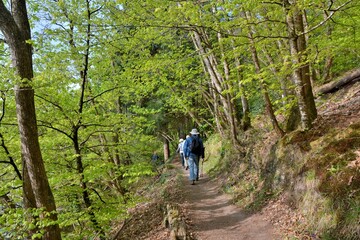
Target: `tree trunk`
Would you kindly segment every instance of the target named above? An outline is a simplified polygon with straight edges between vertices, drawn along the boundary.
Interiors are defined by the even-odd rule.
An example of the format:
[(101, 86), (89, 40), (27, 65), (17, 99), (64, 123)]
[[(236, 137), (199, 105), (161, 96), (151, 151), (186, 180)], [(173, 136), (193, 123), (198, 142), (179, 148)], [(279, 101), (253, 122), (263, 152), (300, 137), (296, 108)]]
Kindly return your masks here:
[[(308, 60), (307, 51), (307, 42), (305, 34), (300, 34), (298, 38), (298, 50), (300, 55), (301, 65), (300, 70), (301, 68), (301, 76), (303, 84), (305, 94), (305, 98), (308, 114), (310, 118), (311, 123), (316, 119), (317, 115), (317, 111), (314, 99), (314, 96), (312, 86), (312, 81), (310, 69), (310, 65)], [(302, 33), (305, 31), (304, 24), (304, 18), (302, 12), (298, 11), (294, 11), (296, 15), (295, 20), (297, 30), (296, 32)]]
[(360, 80), (360, 69), (356, 69), (345, 74), (341, 77), (320, 87), (316, 89), (316, 95), (320, 95), (330, 93), (335, 92), (348, 84), (354, 83)]
[[(270, 98), (266, 84), (265, 84), (263, 79), (259, 79), (261, 88), (265, 103), (267, 113), (271, 121), (273, 127), (276, 133), (281, 137), (283, 137), (285, 133), (284, 132), (280, 127), (276, 118)], [(250, 42), (250, 49), (253, 61), (255, 68), (256, 74), (260, 74), (261, 73), (261, 69), (259, 60), (256, 48), (255, 43), (250, 25), (249, 24), (248, 31), (249, 29), (248, 35)], [(244, 17), (249, 18), (248, 13), (244, 13)]]
[(231, 138), (234, 144), (239, 144), (237, 137), (237, 127), (236, 120), (234, 116), (235, 109), (233, 105), (226, 96), (228, 95), (223, 93), (224, 89), (223, 87), (224, 83), (224, 79), (221, 74), (218, 70), (218, 64), (216, 58), (213, 53), (209, 49), (208, 51), (202, 46), (203, 42), (202, 39), (204, 40), (205, 44), (209, 42), (206, 41), (207, 38), (206, 33), (204, 33), (202, 29), (198, 29), (198, 31), (193, 31), (193, 41), (196, 48), (199, 52), (205, 66), (206, 70), (210, 77), (211, 81), (211, 86), (214, 90), (214, 93), (219, 96), (219, 101), (223, 107), (222, 110), (225, 117), (226, 122), (229, 126)]
[[(20, 135), (22, 160), (23, 166), (23, 183), (24, 205), (27, 208), (44, 208), (45, 213), (41, 215), (41, 218), (48, 218), (53, 221), (57, 221), (56, 207), (54, 198), (50, 188), (42, 157), (39, 143), (34, 100), (34, 92), (30, 83), (33, 77), (32, 54), (31, 46), (25, 42), (31, 39), (30, 28), (27, 15), (26, 1), (14, 0), (12, 3), (12, 13), (9, 12), (4, 5), (3, 1), (0, 2), (0, 27), (10, 48), (13, 66), (23, 82), (15, 87), (15, 91), (16, 109)], [(56, 222), (42, 229), (45, 231), (43, 238), (51, 240), (61, 239), (59, 226)]]
[[(87, 186), (87, 182), (84, 178), (84, 170), (82, 156), (82, 151), (80, 147), (79, 140), (79, 130), (82, 126), (82, 115), (84, 110), (85, 104), (85, 96), (86, 90), (91, 88), (87, 88), (88, 82), (89, 61), (90, 55), (90, 41), (92, 36), (91, 33), (91, 13), (90, 4), (89, 0), (86, 0), (86, 14), (87, 18), (86, 24), (85, 53), (81, 56), (83, 56), (82, 70), (78, 73), (81, 80), (81, 86), (78, 103), (78, 110), (77, 110), (79, 118), (76, 123), (72, 126), (72, 134), (71, 138), (73, 142), (74, 151), (76, 155), (76, 159), (77, 172), (79, 176), (80, 187), (82, 188), (82, 197), (86, 209), (90, 219), (95, 229), (99, 234), (99, 239), (105, 239), (105, 234), (96, 217), (95, 213), (92, 208), (92, 202), (90, 198), (89, 190)], [(74, 34), (75, 27), (72, 20), (68, 18), (68, 16), (66, 13), (66, 9), (62, 9), (69, 22), (69, 42), (70, 46), (74, 52), (77, 52), (78, 50), (74, 40), (75, 32)]]
[(80, 186), (82, 189), (82, 197), (89, 216), (90, 220), (93, 224), (95, 229), (100, 233), (100, 239), (105, 239), (104, 237), (105, 235), (102, 229), (97, 220), (94, 212), (92, 209), (92, 203), (90, 197), (89, 190), (87, 186), (87, 184), (84, 178), (84, 170), (81, 150), (79, 145), (78, 132), (79, 127), (74, 125), (73, 130), (73, 135), (74, 133), (73, 140), (74, 150), (76, 154), (76, 167), (78, 175), (79, 173), (79, 178)]
[(238, 85), (241, 97), (242, 109), (242, 115), (243, 113), (242, 122), (242, 126), (244, 131), (245, 131), (251, 127), (250, 110), (248, 100), (245, 93), (245, 88), (241, 82), (241, 73), (239, 69), (240, 69), (241, 63), (238, 57), (235, 57), (235, 66), (237, 70)]
[[(303, 27), (302, 28), (302, 32), (305, 32), (299, 36), (303, 38), (303, 40), (304, 44), (302, 45), (304, 46), (306, 51), (306, 46), (308, 46), (309, 40), (309, 34), (308, 32), (309, 28), (306, 11), (304, 10), (302, 10), (300, 16), (302, 18), (301, 20), (299, 19), (301, 22), (299, 26)], [(310, 62), (306, 64), (308, 64), (309, 78), (311, 85), (313, 85), (316, 79), (316, 74), (314, 74), (314, 68), (312, 64), (312, 62)], [(302, 52), (304, 53), (304, 56), (307, 60), (307, 54), (306, 52)]]
[[(280, 87), (281, 85), (282, 95), (282, 105), (285, 106), (289, 102), (287, 101), (288, 91), (286, 81), (286, 77), (280, 75), (278, 70), (275, 66), (275, 61), (269, 52), (266, 47), (263, 50), (263, 54), (264, 54), (268, 62), (262, 61), (267, 65), (273, 66), (271, 67), (270, 68), (271, 72), (273, 73), (277, 80), (278, 79), (279, 79)], [(285, 56), (283, 61), (285, 67), (287, 64), (287, 57)], [(277, 50), (280, 52), (280, 49)], [(277, 45), (278, 47), (280, 46), (278, 45)]]
[(239, 122), (239, 120), (237, 117), (235, 105), (233, 102), (234, 97), (229, 91), (231, 87), (229, 86), (230, 76), (230, 70), (229, 65), (226, 59), (226, 55), (224, 51), (224, 46), (223, 46), (221, 32), (217, 33), (218, 41), (220, 48), (221, 55), (223, 64), (224, 74), (225, 81), (222, 83), (222, 87), (223, 87), (225, 91), (229, 92), (225, 94), (227, 103), (228, 103), (231, 116), (231, 125), (230, 123), (231, 129), (231, 133), (235, 135), (232, 139), (233, 139), (234, 143), (238, 142), (237, 137), (238, 131), (237, 126)]
[[(220, 113), (219, 102), (215, 89), (212, 86), (212, 82), (208, 82), (207, 87), (209, 90), (208, 92), (204, 91), (202, 93), (208, 106), (210, 112), (211, 112), (214, 117), (215, 122), (217, 129), (217, 130), (222, 137), (225, 137), (225, 133), (224, 128), (221, 122), (226, 122), (226, 119), (224, 119), (222, 114)], [(204, 74), (208, 76), (209, 74), (207, 71), (204, 60), (204, 58), (199, 53), (199, 57), (203, 67)], [(193, 41), (196, 48), (199, 52), (195, 39), (193, 37)], [(212, 125), (209, 121), (209, 126), (213, 126)], [(193, 118), (194, 118), (191, 114), (189, 115)], [(198, 125), (200, 125), (199, 122)]]
[(168, 139), (164, 137), (163, 143), (164, 153), (164, 162), (168, 161), (170, 154), (170, 150), (169, 141)]
[[(287, 77), (282, 77), (280, 80), (281, 87), (282, 91), (282, 95), (283, 99), (288, 97), (290, 93), (287, 82), (288, 83), (292, 82), (288, 79), (290, 79), (290, 75), (285, 76)], [(285, 54), (284, 52), (283, 56), (285, 56), (283, 60), (283, 63), (285, 67), (289, 66), (290, 67), (288, 54), (287, 53)], [(279, 49), (284, 49), (283, 45), (284, 45), (281, 40), (280, 40), (276, 41), (276, 42)], [(283, 101), (283, 104), (287, 104), (287, 102)], [(288, 49), (286, 46), (286, 50)]]
[(288, 0), (284, 0), (284, 5), (286, 12), (286, 21), (288, 29), (290, 50), (293, 66), (301, 66), (295, 69), (293, 73), (293, 80), (296, 86), (295, 90), (297, 98), (301, 119), (301, 125), (302, 129), (311, 129), (313, 120), (315, 120), (317, 116), (317, 112), (311, 86), (309, 65), (306, 61), (307, 57), (305, 53), (306, 48), (306, 44), (304, 34), (300, 35), (296, 34), (304, 32), (302, 13), (297, 9), (296, 2), (295, 0), (291, 5)]

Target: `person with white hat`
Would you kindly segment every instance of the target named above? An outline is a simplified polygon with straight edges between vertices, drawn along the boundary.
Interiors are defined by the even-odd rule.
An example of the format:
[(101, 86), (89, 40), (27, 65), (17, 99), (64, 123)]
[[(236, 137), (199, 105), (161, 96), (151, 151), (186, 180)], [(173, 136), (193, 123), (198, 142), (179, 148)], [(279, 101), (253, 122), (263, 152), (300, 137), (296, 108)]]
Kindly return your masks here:
[(186, 135), (186, 137), (183, 143), (183, 152), (185, 163), (185, 170), (189, 170), (187, 169), (189, 168), (188, 161), (185, 157), (185, 150), (187, 146), (185, 145), (188, 138), (190, 138), (190, 135)]
[(176, 151), (176, 152), (180, 154), (181, 164), (182, 162), (182, 167), (185, 168), (185, 158), (183, 152), (183, 146), (184, 142), (183, 138), (180, 138), (179, 141), (178, 147)]
[(191, 137), (187, 138), (184, 144), (184, 152), (185, 158), (186, 160), (187, 158), (190, 171), (189, 172), (189, 178), (192, 183), (190, 184), (194, 185), (196, 180), (197, 182), (199, 179), (199, 166), (200, 156), (203, 160), (204, 158), (204, 148), (202, 139), (199, 137), (199, 133), (197, 129), (195, 128), (190, 132), (191, 136)]

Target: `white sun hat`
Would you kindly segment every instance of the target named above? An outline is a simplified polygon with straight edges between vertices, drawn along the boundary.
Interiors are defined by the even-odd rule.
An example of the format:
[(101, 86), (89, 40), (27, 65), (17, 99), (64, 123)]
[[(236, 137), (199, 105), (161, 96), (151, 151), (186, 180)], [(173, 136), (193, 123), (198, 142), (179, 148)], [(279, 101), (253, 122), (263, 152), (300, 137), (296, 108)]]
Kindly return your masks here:
[(199, 134), (198, 130), (195, 128), (191, 130), (193, 131), (190, 132), (190, 134), (195, 135)]

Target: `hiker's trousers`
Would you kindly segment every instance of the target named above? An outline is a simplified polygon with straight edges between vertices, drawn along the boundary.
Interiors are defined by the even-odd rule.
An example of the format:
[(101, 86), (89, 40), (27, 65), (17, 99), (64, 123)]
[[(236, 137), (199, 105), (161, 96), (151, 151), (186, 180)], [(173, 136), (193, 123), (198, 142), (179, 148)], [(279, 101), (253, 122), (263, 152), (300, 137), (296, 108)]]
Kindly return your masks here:
[(189, 170), (189, 180), (192, 181), (197, 180), (198, 178), (199, 170), (198, 165), (198, 161), (199, 157), (196, 154), (190, 153), (189, 160), (188, 158)]

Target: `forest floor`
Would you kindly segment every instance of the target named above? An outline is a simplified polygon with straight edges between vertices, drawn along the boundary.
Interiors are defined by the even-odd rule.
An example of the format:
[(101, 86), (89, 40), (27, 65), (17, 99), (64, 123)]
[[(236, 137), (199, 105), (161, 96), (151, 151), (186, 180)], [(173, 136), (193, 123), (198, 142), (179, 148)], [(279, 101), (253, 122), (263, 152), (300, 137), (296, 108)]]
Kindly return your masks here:
[[(187, 178), (189, 173), (180, 166), (179, 160), (175, 158), (173, 163), (174, 169), (170, 170), (170, 178), (166, 192), (167, 198), (166, 202), (156, 202), (138, 206), (134, 210), (131, 220), (122, 227), (120, 237), (113, 239), (134, 239), (165, 240), (169, 239), (170, 232), (163, 223), (164, 217), (164, 204), (169, 201), (179, 205), (181, 214), (186, 223), (189, 239), (205, 240), (218, 239), (224, 240), (231, 239), (248, 239), (257, 240), (268, 239), (319, 239), (311, 234), (298, 233), (296, 222), (303, 217), (298, 211), (287, 203), (285, 196), (281, 196), (268, 202), (259, 212), (251, 214), (232, 204), (229, 196), (221, 191), (220, 182), (211, 179), (205, 175), (200, 178), (196, 185), (191, 185)], [(354, 123), (358, 123), (360, 118), (360, 81), (340, 90), (331, 97), (325, 96), (318, 98), (318, 118), (314, 125), (316, 131), (327, 128), (341, 129)], [(180, 174), (180, 182), (174, 178)], [(360, 161), (360, 153), (357, 161)]]
[(183, 174), (184, 198), (185, 200), (183, 204), (185, 214), (191, 218), (190, 229), (195, 239), (204, 240), (216, 240), (220, 239), (225, 240), (230, 240), (234, 239), (241, 240), (262, 240), (279, 239), (279, 235), (275, 231), (273, 225), (260, 213), (250, 214), (232, 204), (230, 196), (222, 193), (218, 183), (204, 174), (195, 185), (190, 185), (188, 178), (188, 171), (183, 170)]
[[(153, 240), (170, 240), (170, 230), (164, 225), (164, 205), (168, 203), (179, 206), (181, 218), (185, 221), (188, 240), (262, 240), (281, 239), (279, 233), (269, 219), (262, 213), (249, 213), (232, 204), (230, 196), (222, 192), (218, 181), (210, 179), (206, 174), (202, 175), (195, 185), (191, 185), (187, 175), (190, 173), (182, 168), (178, 158), (175, 158), (173, 162), (174, 169), (170, 170), (170, 175), (171, 180), (167, 184), (167, 200), (163, 201), (153, 195), (159, 201), (151, 203), (137, 205), (131, 212), (131, 218), (124, 223), (114, 240), (140, 239)], [(179, 181), (174, 178), (179, 177)]]

